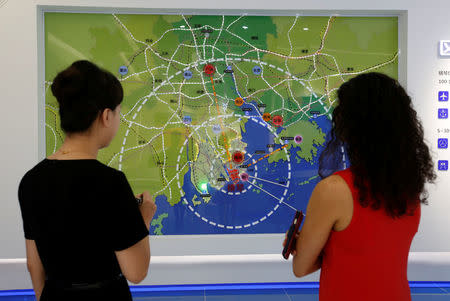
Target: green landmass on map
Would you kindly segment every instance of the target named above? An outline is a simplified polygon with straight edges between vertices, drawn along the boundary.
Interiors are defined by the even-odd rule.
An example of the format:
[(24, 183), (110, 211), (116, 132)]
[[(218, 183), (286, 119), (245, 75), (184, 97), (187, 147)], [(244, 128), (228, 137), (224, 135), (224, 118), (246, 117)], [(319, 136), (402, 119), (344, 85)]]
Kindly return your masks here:
[(169, 215), (166, 213), (165, 213), (158, 215), (158, 217), (157, 218), (152, 220), (151, 225), (152, 226), (154, 227), (153, 233), (157, 235), (163, 235), (162, 231), (163, 225), (162, 223), (164, 219), (168, 218)]

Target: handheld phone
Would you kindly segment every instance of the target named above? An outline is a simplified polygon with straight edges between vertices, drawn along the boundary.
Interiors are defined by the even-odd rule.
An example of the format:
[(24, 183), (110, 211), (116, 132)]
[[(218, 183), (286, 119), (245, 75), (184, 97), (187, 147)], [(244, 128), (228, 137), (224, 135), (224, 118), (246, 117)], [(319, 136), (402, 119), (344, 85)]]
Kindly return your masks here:
[(296, 211), (293, 221), (289, 229), (287, 236), (286, 243), (283, 249), (282, 253), (283, 257), (287, 260), (292, 251), (296, 244), (296, 235), (298, 232), (303, 219), (303, 215), (302, 211)]
[(143, 197), (139, 197), (141, 198), (137, 197), (135, 198), (138, 205), (140, 206), (143, 202)]

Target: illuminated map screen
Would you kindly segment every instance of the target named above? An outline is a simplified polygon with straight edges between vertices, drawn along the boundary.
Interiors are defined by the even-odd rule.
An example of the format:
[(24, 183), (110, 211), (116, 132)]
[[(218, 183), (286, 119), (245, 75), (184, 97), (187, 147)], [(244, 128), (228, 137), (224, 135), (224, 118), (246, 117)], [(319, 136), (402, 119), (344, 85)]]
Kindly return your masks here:
[(55, 75), (76, 60), (87, 59), (110, 71), (119, 78), (125, 90), (120, 128), (111, 145), (99, 153), (100, 161), (125, 173), (135, 193), (149, 190), (159, 206), (150, 230), (157, 235), (279, 233), (286, 232), (296, 209), (305, 210), (312, 191), (320, 179), (318, 175), (318, 159), (331, 126), (330, 117), (336, 102), (336, 90), (343, 82), (360, 73), (376, 71), (398, 78), (398, 17), (357, 17), (190, 15), (56, 13), (46, 12), (45, 17), (45, 118), (47, 155), (53, 153), (62, 143), (64, 135), (59, 126), (58, 105), (49, 88)]

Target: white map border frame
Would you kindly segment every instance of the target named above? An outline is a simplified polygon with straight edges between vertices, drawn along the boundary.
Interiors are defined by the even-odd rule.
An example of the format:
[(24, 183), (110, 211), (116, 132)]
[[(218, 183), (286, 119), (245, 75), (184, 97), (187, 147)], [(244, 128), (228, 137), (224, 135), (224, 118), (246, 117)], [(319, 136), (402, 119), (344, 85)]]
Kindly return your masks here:
[[(236, 15), (259, 16), (330, 16), (353, 17), (398, 17), (398, 47), (399, 51), (398, 62), (398, 80), (407, 89), (407, 31), (408, 15), (407, 10), (271, 10), (257, 9), (253, 10), (231, 9), (179, 9), (129, 8), (97, 7), (36, 5), (37, 20), (38, 92), (38, 160), (43, 160), (46, 156), (45, 109), (45, 13), (55, 12), (70, 13), (123, 14), (139, 14), (164, 15), (173, 14), (196, 15)], [(183, 246), (183, 255), (219, 255), (252, 254), (275, 254), (281, 252), (281, 242), (284, 234), (213, 234), (209, 235), (183, 235), (151, 236), (152, 246), (152, 255), (163, 256), (180, 255), (180, 246)]]

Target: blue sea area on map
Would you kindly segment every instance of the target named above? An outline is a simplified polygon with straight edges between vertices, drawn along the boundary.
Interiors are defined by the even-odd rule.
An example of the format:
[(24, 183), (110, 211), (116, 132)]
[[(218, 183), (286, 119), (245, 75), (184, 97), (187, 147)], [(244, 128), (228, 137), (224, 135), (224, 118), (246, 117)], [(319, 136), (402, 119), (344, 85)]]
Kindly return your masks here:
[[(254, 185), (249, 189), (250, 182), (245, 183), (246, 192), (238, 195), (229, 195), (208, 185), (208, 193), (212, 195), (208, 203), (203, 202), (201, 195), (191, 182), (191, 167), (184, 177), (184, 183), (182, 187), (187, 201), (196, 214), (182, 201), (173, 206), (168, 203), (166, 195), (155, 198), (158, 209), (155, 217), (164, 213), (168, 213), (168, 218), (164, 219), (162, 231), (163, 235), (203, 234), (284, 233), (291, 222), (295, 211), (287, 205), (282, 203), (275, 211), (274, 208), (279, 202), (286, 188), (274, 183), (283, 183), (288, 177), (288, 164), (287, 160), (280, 160), (269, 164), (267, 158), (257, 163), (257, 176), (256, 185), (262, 185), (263, 192)], [(318, 156), (313, 158), (313, 164), (303, 160), (296, 160), (296, 148), (290, 149), (291, 180), (283, 201), (296, 209), (305, 211), (310, 196), (315, 186), (319, 181), (318, 172)], [(267, 150), (267, 144), (274, 144), (273, 134), (267, 128), (249, 118), (245, 125), (245, 131), (242, 131), (242, 141), (247, 143), (246, 154), (254, 154), (253, 160), (259, 158), (255, 151), (263, 149)], [(311, 119), (326, 133), (331, 129), (331, 123), (326, 116)], [(254, 175), (256, 171), (249, 168), (249, 176)], [(197, 206), (191, 201), (196, 194)], [(318, 155), (322, 150), (324, 146), (318, 146)], [(281, 147), (281, 144), (275, 144), (275, 149)], [(314, 177), (309, 183), (303, 183)], [(271, 182), (265, 182), (258, 179), (263, 179)], [(259, 117), (255, 117), (259, 121), (263, 120)], [(236, 225), (243, 228), (236, 229)], [(202, 201), (200, 205), (197, 201)], [(272, 210), (272, 214), (268, 215)]]

